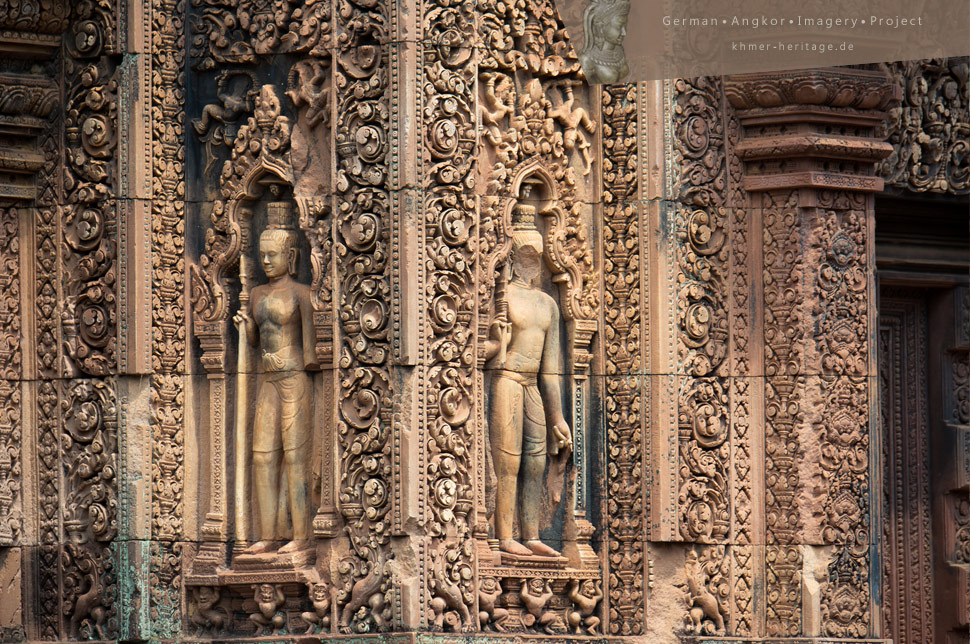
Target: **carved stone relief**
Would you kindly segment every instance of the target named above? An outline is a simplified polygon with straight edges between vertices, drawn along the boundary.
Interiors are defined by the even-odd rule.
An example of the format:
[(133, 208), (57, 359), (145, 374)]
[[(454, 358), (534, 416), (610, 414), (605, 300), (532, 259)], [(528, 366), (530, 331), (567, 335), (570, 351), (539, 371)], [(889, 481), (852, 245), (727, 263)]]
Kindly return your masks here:
[(916, 192), (938, 192), (952, 194), (967, 194), (970, 190), (970, 165), (967, 140), (970, 135), (968, 124), (970, 105), (967, 96), (969, 60), (965, 57), (889, 63), (888, 67), (894, 81), (903, 88), (903, 100), (889, 111), (888, 140), (893, 146), (892, 153), (878, 165), (878, 173), (891, 184)]
[[(882, 188), (870, 167), (890, 148), (876, 141), (880, 112), (893, 106), (887, 79), (869, 70), (818, 70), (771, 79), (695, 79), (591, 88), (551, 1), (379, 3), (362, 0), (269, 2), (151, 0), (122, 11), (110, 3), (35, 2), (45, 16), (0, 17), (45, 36), (65, 33), (60, 61), (29, 77), (21, 63), (0, 62), (0, 118), (22, 118), (16, 145), (35, 145), (9, 191), (0, 190), (0, 548), (28, 546), (23, 587), (32, 640), (311, 638), (404, 631), (544, 638), (652, 637), (661, 615), (671, 638), (828, 637), (848, 641), (878, 636), (869, 476), (872, 457), (872, 191)], [(960, 193), (960, 61), (930, 64), (940, 82), (907, 98), (923, 124), (905, 164), (921, 189)], [(839, 172), (789, 140), (778, 102), (811, 112), (811, 150), (843, 150), (813, 128), (826, 119), (843, 119), (853, 171)], [(966, 424), (966, 368), (958, 359), (950, 367), (953, 424)], [(954, 563), (965, 567), (966, 507), (954, 505)], [(150, 322), (141, 371), (136, 354), (137, 321)], [(24, 108), (13, 109), (8, 87), (24, 88)], [(140, 471), (149, 490), (133, 495)]]

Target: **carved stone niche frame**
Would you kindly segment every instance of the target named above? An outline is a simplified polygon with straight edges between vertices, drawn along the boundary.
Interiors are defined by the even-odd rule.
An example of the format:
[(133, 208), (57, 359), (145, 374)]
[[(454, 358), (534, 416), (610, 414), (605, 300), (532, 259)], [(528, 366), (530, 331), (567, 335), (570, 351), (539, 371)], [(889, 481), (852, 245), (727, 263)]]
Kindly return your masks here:
[[(200, 532), (203, 542), (188, 569), (187, 582), (191, 585), (223, 585), (229, 583), (253, 583), (262, 580), (259, 572), (247, 571), (244, 579), (234, 580), (225, 568), (227, 541), (235, 538), (236, 550), (251, 539), (250, 523), (247, 427), (236, 427), (236, 409), (229, 402), (240, 400), (236, 367), (230, 364), (230, 356), (237, 353), (227, 340), (233, 327), (231, 299), (246, 303), (254, 278), (253, 253), (258, 233), (252, 224), (256, 205), (272, 185), (290, 194), (297, 181), (290, 158), (291, 119), (282, 114), (283, 95), (276, 86), (264, 85), (255, 100), (253, 114), (238, 132), (230, 160), (226, 161), (220, 177), (220, 199), (212, 204), (209, 227), (206, 231), (204, 252), (197, 265), (190, 266), (193, 330), (201, 349), (200, 359), (208, 380), (208, 396), (202, 406), (209, 411), (199, 436), (206, 436), (210, 451), (199, 478), (208, 493), (200, 496), (207, 502)], [(317, 402), (317, 410), (334, 407), (325, 403), (334, 386), (334, 330), (329, 283), (331, 252), (331, 209), (328, 199), (293, 195), (286, 198), (296, 205), (300, 229), (310, 247), (311, 285), (316, 358), (322, 370), (323, 386), (314, 377), (314, 391), (325, 397)], [(336, 535), (340, 524), (335, 504), (334, 485), (335, 457), (327, 449), (312, 452), (321, 459), (310, 468), (319, 475), (319, 484), (311, 476), (313, 494), (319, 488), (320, 504), (312, 521), (312, 538), (329, 538)], [(325, 413), (313, 414), (313, 445), (334, 444), (333, 423)], [(305, 582), (315, 575), (282, 575), (279, 570), (268, 573), (267, 582)], [(234, 445), (235, 463), (228, 465), (229, 443)], [(229, 490), (228, 481), (235, 480), (234, 490)], [(236, 509), (231, 518), (228, 508)], [(237, 474), (230, 477), (231, 466)]]
[[(502, 269), (510, 259), (513, 210), (518, 203), (527, 202), (536, 206), (536, 223), (543, 236), (543, 259), (554, 283), (566, 334), (564, 410), (573, 435), (573, 456), (566, 470), (566, 492), (562, 502), (565, 506), (563, 525), (563, 555), (572, 569), (599, 569), (600, 563), (590, 544), (594, 528), (586, 516), (588, 469), (587, 457), (590, 387), (589, 378), (593, 339), (597, 331), (597, 299), (595, 295), (595, 273), (582, 265), (581, 258), (590, 257), (589, 241), (577, 208), (564, 197), (564, 190), (539, 157), (519, 163), (511, 172), (510, 190), (514, 198), (501, 200), (501, 211), (497, 213), (500, 241), (483, 260), (486, 279), (494, 280), (496, 285), (488, 290), (495, 294), (499, 281), (506, 279), (509, 271)], [(483, 535), (479, 532), (480, 565), (488, 566), (491, 575), (501, 576), (501, 554), (481, 543)], [(494, 310), (484, 312), (487, 320), (493, 319)], [(536, 570), (550, 568), (544, 562)]]

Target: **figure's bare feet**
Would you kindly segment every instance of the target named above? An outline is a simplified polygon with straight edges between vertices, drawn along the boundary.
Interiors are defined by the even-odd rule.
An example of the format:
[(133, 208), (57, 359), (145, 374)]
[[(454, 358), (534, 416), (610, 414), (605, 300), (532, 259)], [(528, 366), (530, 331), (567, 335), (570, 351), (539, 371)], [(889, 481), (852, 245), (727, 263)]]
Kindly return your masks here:
[(560, 553), (549, 546), (538, 540), (527, 540), (524, 545), (530, 550), (530, 554), (534, 554), (538, 556), (555, 557), (559, 557)]
[(303, 550), (309, 547), (309, 541), (304, 539), (299, 540), (293, 540), (282, 546), (278, 551), (279, 554), (284, 554), (296, 552)]
[(275, 542), (267, 540), (260, 540), (244, 550), (242, 554), (251, 555), (256, 555), (271, 552), (274, 548)]
[(504, 539), (506, 540), (501, 540), (499, 546), (502, 551), (512, 554), (522, 556), (529, 556), (533, 553), (530, 549), (524, 546), (513, 539)]

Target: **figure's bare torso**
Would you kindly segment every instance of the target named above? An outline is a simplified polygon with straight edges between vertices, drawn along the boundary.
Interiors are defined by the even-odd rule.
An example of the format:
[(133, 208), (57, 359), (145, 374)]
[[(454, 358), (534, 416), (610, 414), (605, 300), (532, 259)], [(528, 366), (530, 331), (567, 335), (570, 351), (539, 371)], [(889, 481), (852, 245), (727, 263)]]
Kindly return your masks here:
[(509, 342), (505, 368), (524, 374), (537, 374), (540, 370), (546, 335), (555, 317), (556, 304), (552, 297), (536, 288), (513, 282), (508, 287), (507, 293), (509, 322), (512, 326), (511, 338)]
[(253, 308), (253, 318), (259, 330), (260, 346), (264, 354), (277, 354), (286, 363), (282, 370), (300, 370), (304, 368), (302, 357), (302, 342), (301, 289), (307, 288), (288, 277), (275, 282), (255, 287), (252, 292)]

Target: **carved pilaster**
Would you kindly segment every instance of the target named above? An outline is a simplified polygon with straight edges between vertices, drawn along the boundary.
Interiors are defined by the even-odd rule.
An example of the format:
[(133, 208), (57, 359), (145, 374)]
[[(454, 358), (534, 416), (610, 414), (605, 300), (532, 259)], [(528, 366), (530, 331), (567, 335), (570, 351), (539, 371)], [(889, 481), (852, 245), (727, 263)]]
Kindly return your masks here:
[(884, 187), (874, 165), (892, 149), (881, 141), (881, 126), (899, 91), (884, 71), (815, 69), (796, 73), (739, 75), (726, 79), (726, 95), (743, 129), (734, 151), (745, 164), (741, 182), (762, 225), (765, 365), (765, 563), (767, 606), (766, 634), (775, 636), (812, 635), (859, 638), (873, 635), (871, 553), (874, 506), (868, 484), (876, 466), (868, 438), (875, 421), (872, 342), (875, 333), (872, 193)]

